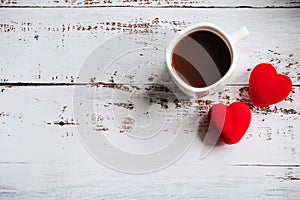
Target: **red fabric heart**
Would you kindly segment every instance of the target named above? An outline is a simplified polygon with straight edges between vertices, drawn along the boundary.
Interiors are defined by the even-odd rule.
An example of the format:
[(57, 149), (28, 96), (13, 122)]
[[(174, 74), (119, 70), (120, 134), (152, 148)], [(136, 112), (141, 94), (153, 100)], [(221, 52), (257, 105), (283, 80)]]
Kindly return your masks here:
[(209, 111), (208, 115), (208, 119), (210, 123), (210, 127), (212, 131), (216, 134), (220, 136), (220, 138), (224, 143), (229, 144), (234, 144), (240, 141), (249, 127), (251, 119), (251, 113), (249, 107), (245, 104), (241, 102), (235, 102), (228, 106), (221, 104), (217, 104), (212, 106)]
[(258, 106), (266, 106), (277, 103), (285, 99), (289, 94), (292, 88), (292, 83), (289, 77), (285, 76), (286, 75), (277, 74), (276, 69), (270, 64), (263, 63), (256, 66), (251, 73), (249, 81), (249, 95), (253, 105)]

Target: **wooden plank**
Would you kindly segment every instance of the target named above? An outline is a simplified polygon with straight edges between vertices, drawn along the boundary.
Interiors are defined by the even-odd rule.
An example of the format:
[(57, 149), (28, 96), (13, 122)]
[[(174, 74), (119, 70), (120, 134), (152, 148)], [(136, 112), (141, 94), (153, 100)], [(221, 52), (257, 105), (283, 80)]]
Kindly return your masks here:
[[(160, 199), (165, 198), (180, 199), (193, 198), (198, 199), (203, 198), (212, 199), (230, 199), (242, 197), (246, 199), (268, 198), (297, 200), (299, 196), (299, 180), (300, 172), (299, 168), (253, 167), (228, 167), (212, 166), (208, 167), (198, 166), (172, 166), (169, 168), (153, 174), (138, 175), (130, 175), (117, 172), (108, 169), (94, 162), (86, 156), (83, 162), (69, 165), (55, 164), (44, 165), (40, 164), (0, 164), (1, 173), (0, 182), (4, 183), (1, 188), (2, 197), (6, 199), (57, 199), (57, 197), (65, 199), (126, 199), (124, 198), (136, 199), (140, 198), (147, 199)], [(16, 176), (9, 176), (12, 174)]]
[[(129, 33), (139, 42), (146, 46), (163, 47), (173, 38), (164, 36), (170, 32), (174, 34), (190, 25), (205, 21), (209, 21), (218, 25), (230, 34), (245, 24), (250, 30), (250, 36), (236, 45), (238, 56), (237, 70), (232, 75), (230, 82), (234, 84), (239, 83), (246, 84), (252, 68), (257, 64), (263, 62), (273, 63), (277, 68), (279, 73), (284, 73), (291, 77), (293, 84), (299, 84), (300, 80), (299, 63), (300, 51), (299, 30), (300, 24), (299, 20), (300, 14), (298, 9), (249, 9), (245, 10), (235, 9), (166, 9), (104, 8), (97, 8), (93, 9), (76, 9), (76, 12), (68, 9), (45, 9), (41, 10), (35, 9), (1, 9), (0, 38), (1, 47), (0, 74), (0, 82), (7, 82), (70, 83), (78, 81), (78, 72), (88, 55), (102, 42), (109, 39), (117, 34)], [(142, 61), (152, 61), (153, 57), (137, 56), (118, 67), (126, 69), (136, 65), (138, 59)], [(140, 55), (152, 53), (163, 59), (155, 61), (160, 70), (164, 69), (164, 59), (161, 51), (152, 52), (147, 49)], [(91, 74), (83, 82), (89, 82), (95, 76)], [(240, 20), (235, 20), (238, 15)], [(107, 50), (107, 54), (112, 53)]]
[[(160, 145), (172, 138), (178, 127), (174, 124), (182, 123), (183, 131), (192, 134), (199, 134), (192, 145), (190, 154), (185, 156), (184, 163), (198, 164), (197, 154), (203, 142), (204, 130), (207, 125), (206, 114), (209, 107), (216, 102), (230, 103), (237, 100), (249, 103), (246, 88), (236, 87), (228, 87), (221, 96), (211, 96), (199, 101), (177, 100), (172, 92), (149, 86), (145, 86), (138, 90), (129, 86), (114, 88), (105, 86), (95, 87), (94, 114), (87, 110), (82, 115), (87, 116), (87, 123), (100, 134), (104, 134), (117, 144), (134, 151), (145, 151), (137, 142), (128, 146), (132, 141), (128, 134), (134, 135), (140, 130), (139, 125), (151, 125), (143, 131), (152, 131), (151, 127), (157, 127), (157, 121), (165, 121), (166, 126), (173, 128), (152, 130), (160, 134), (152, 140), (137, 140), (146, 144), (150, 148), (158, 148), (151, 144)], [(79, 110), (73, 109), (73, 86), (55, 87), (2, 87), (0, 109), (1, 107), (0, 162), (23, 162), (44, 163), (77, 162), (78, 158), (76, 153), (72, 156), (65, 156), (65, 148), (75, 152), (80, 145), (77, 135), (75, 116)], [(249, 130), (239, 145), (231, 146), (217, 146), (201, 164), (219, 164), (223, 165), (242, 164), (300, 164), (299, 132), (300, 112), (299, 102), (300, 88), (296, 87), (288, 99), (274, 106), (260, 109), (251, 106), (253, 118)], [(92, 104), (91, 97), (86, 97), (82, 104)], [(130, 117), (134, 121), (124, 126), (124, 120)], [(193, 129), (191, 122), (196, 123)], [(147, 111), (148, 115), (141, 115)]]
[(235, 0), (228, 1), (216, 0), (194, 0), (196, 1), (188, 0), (42, 0), (38, 1), (28, 0), (2, 0), (0, 5), (2, 6), (25, 7), (23, 6), (34, 7), (70, 7), (68, 6), (77, 7), (97, 7), (102, 6), (109, 7), (113, 6), (136, 7), (227, 7), (247, 8), (250, 7), (296, 7), (300, 5), (299, 1), (291, 0), (275, 0), (266, 0), (262, 1), (256, 0), (245, 0), (241, 1)]

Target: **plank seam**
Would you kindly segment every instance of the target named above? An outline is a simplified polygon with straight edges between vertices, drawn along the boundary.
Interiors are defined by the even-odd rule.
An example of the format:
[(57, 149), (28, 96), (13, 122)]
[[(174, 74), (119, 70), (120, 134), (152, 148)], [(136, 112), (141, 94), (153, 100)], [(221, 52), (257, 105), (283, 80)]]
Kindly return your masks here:
[(235, 164), (230, 166), (239, 167), (281, 167), (288, 168), (290, 167), (295, 168), (299, 168), (300, 166), (300, 164)]
[[(29, 82), (31, 83), (21, 82), (3, 82), (5, 83), (0, 83), (0, 86), (11, 87), (18, 87), (37, 86), (78, 86), (101, 86), (101, 85), (105, 86), (109, 86), (128, 85), (137, 85), (137, 84), (125, 83), (114, 83), (98, 82), (90, 83), (86, 82), (76, 83), (51, 83), (47, 82), (43, 83), (37, 83)], [(234, 86), (232, 87), (239, 86), (248, 86), (248, 84), (238, 83), (234, 84), (226, 84), (226, 86)], [(139, 85), (157, 85), (154, 83), (147, 83), (145, 84), (138, 84)], [(294, 84), (291, 86), (296, 87), (300, 87), (300, 84)]]
[(44, 8), (92, 8), (193, 8), (212, 9), (287, 9), (300, 8), (300, 6), (188, 6), (184, 5), (180, 6), (137, 6), (123, 5), (105, 6), (107, 5), (87, 6), (76, 6), (78, 5), (72, 6), (50, 6), (44, 5), (39, 6), (31, 5), (14, 6), (6, 5), (0, 5), (0, 8), (33, 8), (31, 9), (39, 8), (37, 9)]

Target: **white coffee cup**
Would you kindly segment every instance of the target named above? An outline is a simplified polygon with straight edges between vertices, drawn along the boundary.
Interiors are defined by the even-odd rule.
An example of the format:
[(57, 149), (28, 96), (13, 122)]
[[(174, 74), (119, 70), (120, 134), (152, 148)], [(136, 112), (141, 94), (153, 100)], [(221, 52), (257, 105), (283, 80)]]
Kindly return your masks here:
[[(209, 94), (216, 91), (220, 90), (220, 87), (223, 87), (230, 74), (232, 73), (236, 65), (237, 60), (236, 56), (236, 52), (234, 44), (248, 35), (250, 33), (246, 27), (241, 28), (233, 34), (229, 36), (220, 28), (213, 24), (209, 23), (199, 23), (188, 28), (184, 30), (177, 36), (173, 39), (169, 45), (166, 50), (166, 64), (171, 76), (177, 85), (187, 96), (191, 97), (200, 98)], [(176, 72), (172, 65), (172, 54), (175, 47), (180, 40), (190, 34), (197, 31), (209, 31), (215, 34), (221, 38), (227, 46), (231, 54), (231, 64), (229, 68), (225, 75), (221, 77), (218, 81), (208, 86), (199, 88), (193, 87), (185, 82)]]

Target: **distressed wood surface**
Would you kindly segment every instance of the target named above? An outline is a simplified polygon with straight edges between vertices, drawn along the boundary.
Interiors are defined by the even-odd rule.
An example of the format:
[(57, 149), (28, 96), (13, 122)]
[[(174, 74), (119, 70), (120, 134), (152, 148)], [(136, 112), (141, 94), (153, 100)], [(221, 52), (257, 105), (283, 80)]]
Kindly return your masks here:
[[(165, 38), (165, 33), (174, 33), (183, 29), (190, 25), (207, 21), (217, 24), (230, 34), (244, 25), (248, 27), (250, 34), (248, 38), (236, 44), (238, 60), (237, 68), (231, 78), (230, 83), (246, 83), (251, 70), (257, 63), (266, 62), (274, 64), (280, 72), (290, 76), (294, 84), (300, 84), (299, 62), (300, 52), (299, 30), (300, 24), (300, 14), (299, 9), (250, 9), (246, 10), (234, 9), (186, 9), (118, 8), (100, 8), (95, 9), (76, 9), (76, 11), (68, 9), (1, 9), (0, 33), (1, 53), (0, 68), (1, 72), (0, 77), (0, 82), (28, 82), (67, 83), (76, 82), (81, 65), (93, 50), (104, 41), (110, 39), (115, 35), (124, 33), (133, 34), (139, 42), (143, 43), (147, 46), (162, 47), (162, 41), (165, 45), (172, 38)], [(129, 66), (134, 64), (135, 59), (131, 59), (125, 63)], [(84, 82), (88, 82), (95, 77), (92, 73)], [(164, 65), (164, 59), (157, 60), (157, 65)], [(236, 22), (236, 15), (240, 20)]]
[(239, 8), (257, 8), (266, 7), (270, 8), (279, 7), (300, 7), (300, 2), (296, 0), (266, 0), (262, 1), (258, 0), (241, 0), (243, 1), (235, 0), (197, 0), (41, 0), (37, 1), (31, 0), (1, 0), (0, 5), (4, 7), (6, 6), (9, 7), (13, 6), (14, 7), (222, 7), (226, 8), (230, 7)]
[[(74, 86), (15, 87), (2, 87), (1, 100), (1, 112), (0, 155), (1, 159), (0, 168), (1, 198), (6, 199), (54, 199), (58, 198), (77, 199), (103, 198), (108, 199), (137, 198), (142, 197), (146, 199), (161, 198), (167, 196), (172, 199), (199, 198), (233, 198), (237, 195), (246, 199), (272, 197), (278, 199), (297, 199), (299, 195), (299, 186), (300, 176), (299, 165), (300, 141), (299, 134), (300, 109), (299, 105), (300, 87), (295, 87), (289, 98), (275, 106), (259, 109), (252, 107), (253, 119), (248, 132), (238, 146), (216, 146), (208, 157), (203, 160), (199, 160), (199, 148), (202, 144), (201, 137), (197, 137), (188, 152), (173, 165), (168, 168), (152, 174), (144, 175), (128, 175), (108, 169), (92, 159), (82, 146), (77, 135), (72, 99)], [(128, 96), (134, 90), (126, 90), (132, 85), (126, 85), (113, 89), (114, 95), (119, 97), (111, 99), (112, 89), (106, 85), (98, 85), (96, 89), (95, 106), (100, 114), (82, 113), (90, 116), (90, 123), (99, 128), (99, 133), (110, 135), (116, 134), (120, 140), (112, 140), (117, 143), (126, 140), (126, 135), (119, 133), (125, 129), (121, 126), (107, 126), (116, 120), (111, 114), (112, 108), (130, 112), (131, 116), (140, 113), (135, 102), (140, 102), (138, 97), (131, 98), (132, 108), (120, 103), (128, 103)], [(209, 97), (200, 102), (182, 103), (180, 109), (175, 105), (170, 92), (163, 91), (157, 94), (161, 99), (169, 96), (167, 106), (154, 98), (153, 102), (148, 99), (143, 105), (155, 106), (156, 110), (167, 112), (169, 119), (176, 119), (180, 117), (178, 110), (185, 111), (187, 117), (193, 115), (193, 108), (204, 114), (212, 103)], [(225, 104), (237, 100), (248, 102), (247, 87), (233, 86), (226, 88), (226, 92), (220, 98)], [(218, 193), (214, 192), (217, 187)], [(129, 131), (134, 131), (134, 127)]]
[[(224, 199), (247, 199), (262, 198), (285, 199), (299, 199), (300, 193), (300, 125), (300, 42), (299, 1), (118, 1), (44, 1), (1, 0), (0, 11), (0, 142), (0, 199), (161, 199), (189, 199), (193, 198)], [(174, 34), (193, 24), (206, 21), (217, 24), (230, 34), (245, 24), (250, 30), (250, 36), (236, 45), (238, 56), (238, 64), (222, 94), (211, 95), (203, 99), (179, 100), (173, 93), (174, 91), (158, 85), (162, 79), (172, 85), (165, 70), (163, 52), (154, 48), (146, 48), (124, 56), (116, 62), (99, 78), (92, 73), (80, 78), (78, 73), (83, 63), (90, 53), (101, 43), (121, 33), (130, 34), (146, 47), (151, 46), (162, 48), (171, 39), (163, 35)], [(90, 156), (83, 147), (77, 135), (75, 116), (76, 112), (73, 107), (74, 90), (78, 87), (95, 90), (94, 102), (87, 98), (85, 103), (93, 104), (96, 113), (81, 113), (87, 116), (88, 121), (99, 134), (105, 134), (117, 144), (130, 151), (143, 150), (141, 144), (131, 142), (126, 134), (139, 134), (134, 123), (146, 123), (148, 117), (136, 118), (128, 124), (127, 115), (134, 116), (147, 111), (152, 118), (158, 120), (168, 119), (170, 124), (166, 123), (167, 128), (162, 129), (164, 137), (144, 143), (152, 148), (156, 148), (170, 138), (178, 118), (186, 120), (184, 132), (198, 135), (189, 149), (179, 160), (169, 167), (155, 173), (140, 175), (133, 175), (116, 172), (101, 165)], [(203, 130), (207, 125), (206, 114), (210, 106), (217, 102), (228, 104), (235, 101), (242, 101), (250, 106), (252, 114), (252, 122), (245, 136), (237, 146), (217, 145), (204, 160), (199, 159), (199, 148), (203, 143)], [(247, 80), (252, 68), (260, 62), (268, 62), (274, 64), (279, 72), (288, 75), (293, 83), (293, 90), (287, 99), (278, 104), (260, 109), (253, 107), (249, 100)], [(197, 8), (106, 8), (113, 7), (201, 7)], [(188, 124), (196, 120), (198, 129), (190, 131)], [(68, 9), (73, 6), (85, 8)], [(141, 65), (141, 63), (151, 63), (151, 65)], [(111, 53), (107, 48), (106, 55)]]

